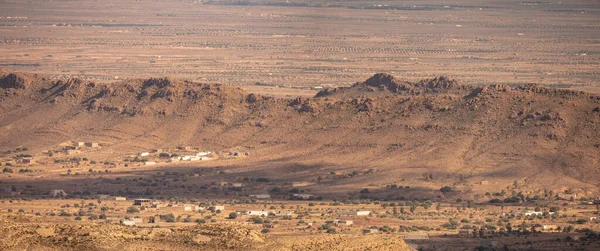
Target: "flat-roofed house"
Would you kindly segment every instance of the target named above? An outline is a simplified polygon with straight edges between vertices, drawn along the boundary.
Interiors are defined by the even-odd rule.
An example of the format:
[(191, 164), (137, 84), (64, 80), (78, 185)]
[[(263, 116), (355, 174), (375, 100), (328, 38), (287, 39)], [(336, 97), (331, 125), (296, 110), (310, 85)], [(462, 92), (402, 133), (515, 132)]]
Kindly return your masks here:
[(152, 200), (150, 199), (145, 199), (141, 198), (139, 199), (135, 199), (134, 201), (134, 205), (139, 206), (148, 206), (146, 207), (152, 206)]
[(371, 211), (357, 211), (356, 214), (358, 216), (367, 216), (371, 214)]
[(100, 145), (96, 142), (86, 142), (85, 145), (87, 147), (93, 147), (91, 148), (95, 147), (97, 147)]

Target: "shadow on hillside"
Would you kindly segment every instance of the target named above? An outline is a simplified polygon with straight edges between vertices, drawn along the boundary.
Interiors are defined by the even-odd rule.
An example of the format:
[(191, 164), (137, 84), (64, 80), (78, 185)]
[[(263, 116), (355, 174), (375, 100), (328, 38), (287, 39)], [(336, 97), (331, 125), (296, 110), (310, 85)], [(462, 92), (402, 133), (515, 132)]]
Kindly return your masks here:
[[(133, 197), (167, 197), (218, 198), (247, 196), (251, 194), (270, 193), (273, 198), (280, 199), (288, 199), (291, 193), (308, 193), (326, 200), (341, 199), (408, 199), (413, 197), (389, 196), (390, 191), (380, 191), (376, 188), (368, 194), (359, 193), (360, 189), (377, 180), (381, 176), (376, 173), (368, 173), (360, 172), (354, 176), (351, 171), (359, 169), (348, 167), (342, 168), (334, 167), (336, 171), (343, 170), (343, 174), (332, 174), (329, 164), (319, 164), (309, 165), (293, 163), (270, 162), (263, 164), (258, 168), (254, 166), (240, 165), (221, 167), (210, 166), (206, 167), (199, 167), (183, 165), (171, 166), (161, 166), (151, 169), (137, 170), (133, 169), (125, 171), (108, 173), (98, 172), (76, 175), (63, 176), (50, 179), (36, 178), (38, 179), (13, 181), (6, 179), (0, 183), (3, 193), (3, 197), (29, 197), (33, 198), (48, 197), (51, 189), (61, 189), (74, 196), (92, 197), (96, 194), (106, 194)], [(400, 194), (431, 195), (439, 191), (422, 186), (407, 189), (391, 191)], [(293, 188), (293, 182), (308, 182)], [(234, 187), (232, 183), (241, 183), (242, 187)], [(9, 195), (11, 190), (15, 190), (18, 194)], [(322, 180), (317, 179), (321, 176)]]
[[(2, 197), (39, 197), (48, 196), (51, 189), (61, 189), (74, 196), (83, 196), (90, 197), (96, 194), (106, 194), (133, 197), (161, 197), (228, 198), (268, 193), (275, 199), (288, 199), (291, 193), (306, 193), (328, 200), (339, 199), (416, 200), (435, 200), (458, 195), (454, 193), (441, 193), (439, 184), (446, 182), (450, 185), (461, 179), (467, 180), (480, 179), (487, 177), (509, 177), (502, 170), (492, 171), (475, 175), (457, 177), (455, 173), (438, 169), (432, 172), (436, 178), (432, 181), (423, 179), (423, 170), (431, 170), (431, 167), (423, 166), (402, 167), (401, 176), (407, 178), (406, 183), (402, 182), (396, 187), (388, 187), (380, 181), (391, 177), (396, 178), (398, 169), (388, 168), (377, 170), (362, 166), (339, 166), (334, 163), (304, 164), (291, 162), (295, 159), (284, 158), (262, 162), (255, 165), (251, 163), (229, 165), (225, 162), (218, 162), (216, 166), (206, 162), (199, 166), (184, 164), (157, 167), (149, 169), (137, 169), (133, 167), (128, 170), (116, 172), (98, 172), (65, 176), (57, 176), (51, 180), (42, 177), (26, 180), (12, 181), (4, 178), (0, 185)], [(240, 183), (242, 187), (233, 187), (232, 183)], [(293, 182), (306, 182), (295, 187)], [(11, 195), (12, 189), (18, 193)], [(369, 186), (368, 192), (362, 190)], [(375, 188), (372, 184), (378, 184)]]

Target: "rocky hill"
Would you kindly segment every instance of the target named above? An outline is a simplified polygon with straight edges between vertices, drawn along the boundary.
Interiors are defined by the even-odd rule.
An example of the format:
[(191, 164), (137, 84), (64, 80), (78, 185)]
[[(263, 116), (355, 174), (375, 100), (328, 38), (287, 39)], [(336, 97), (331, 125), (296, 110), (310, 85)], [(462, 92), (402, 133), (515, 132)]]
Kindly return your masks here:
[(9, 149), (24, 145), (39, 151), (65, 141), (78, 139), (95, 140), (105, 143), (107, 152), (128, 151), (186, 144), (202, 148), (219, 150), (242, 147), (252, 153), (252, 170), (266, 176), (273, 175), (280, 179), (302, 178), (315, 179), (313, 171), (358, 170), (375, 169), (375, 173), (369, 177), (333, 182), (331, 191), (347, 191), (353, 186), (390, 182), (431, 174), (441, 183), (456, 184), (484, 180), (497, 180), (501, 187), (517, 181), (541, 188), (558, 189), (575, 187), (597, 192), (600, 183), (600, 97), (582, 92), (549, 88), (533, 84), (510, 87), (506, 85), (480, 86), (464, 85), (455, 80), (439, 77), (414, 83), (398, 80), (387, 74), (377, 74), (367, 80), (345, 88), (334, 88), (321, 91), (313, 98), (276, 98), (246, 93), (240, 89), (216, 84), (204, 84), (165, 78), (120, 81), (110, 84), (99, 84), (76, 79), (58, 81), (31, 74), (0, 73), (0, 149)]

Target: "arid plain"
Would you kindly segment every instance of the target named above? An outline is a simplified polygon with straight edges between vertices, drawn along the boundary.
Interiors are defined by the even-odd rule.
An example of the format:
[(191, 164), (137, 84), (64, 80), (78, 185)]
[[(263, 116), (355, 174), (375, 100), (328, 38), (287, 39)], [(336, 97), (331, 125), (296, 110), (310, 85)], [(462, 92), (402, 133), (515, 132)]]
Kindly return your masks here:
[(502, 1), (376, 1), (309, 1), (303, 3), (280, 1), (124, 1), (109, 3), (94, 1), (34, 1), (28, 2), (3, 0), (0, 12), (0, 66), (12, 70), (48, 74), (58, 78), (76, 77), (97, 81), (111, 81), (115, 79), (172, 76), (203, 82), (213, 82), (231, 85), (251, 85), (257, 82), (287, 86), (347, 85), (365, 79), (378, 72), (386, 72), (405, 79), (416, 80), (442, 75), (446, 75), (470, 84), (515, 83), (535, 83), (597, 90), (598, 68), (598, 39), (600, 15), (597, 3), (586, 1), (540, 2)]
[(0, 1), (0, 229), (2, 250), (183, 250), (206, 249), (267, 250), (597, 250), (600, 246), (600, 156), (600, 86), (598, 80), (600, 57), (600, 5), (589, 1), (549, 2), (493, 1), (337, 1), (154, 1), (87, 1)]

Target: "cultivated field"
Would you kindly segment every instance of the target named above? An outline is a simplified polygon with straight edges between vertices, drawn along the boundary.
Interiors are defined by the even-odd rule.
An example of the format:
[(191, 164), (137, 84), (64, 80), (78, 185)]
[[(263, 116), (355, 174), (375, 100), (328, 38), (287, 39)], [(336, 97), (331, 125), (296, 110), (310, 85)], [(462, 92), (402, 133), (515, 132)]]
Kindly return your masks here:
[(457, 1), (450, 3), (435, 1), (347, 1), (251, 1), (121, 1), (111, 4), (102, 4), (96, 1), (15, 1), (5, 0), (0, 3), (0, 67), (12, 70), (49, 74), (57, 78), (77, 77), (97, 81), (154, 76), (173, 76), (197, 81), (235, 85), (253, 85), (257, 82), (269, 85), (296, 86), (347, 85), (378, 72), (387, 72), (404, 79), (415, 80), (441, 75), (448, 75), (470, 84), (514, 83), (537, 83), (588, 90), (598, 92), (597, 82), (600, 56), (598, 36), (600, 29), (600, 6), (590, 1), (537, 2), (511, 1)]

